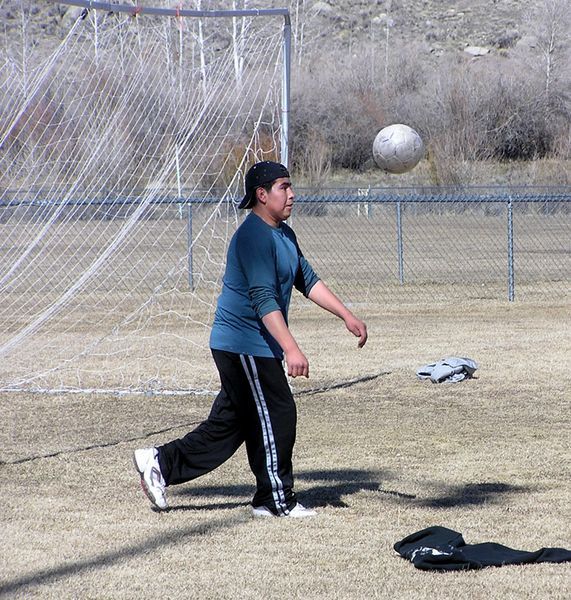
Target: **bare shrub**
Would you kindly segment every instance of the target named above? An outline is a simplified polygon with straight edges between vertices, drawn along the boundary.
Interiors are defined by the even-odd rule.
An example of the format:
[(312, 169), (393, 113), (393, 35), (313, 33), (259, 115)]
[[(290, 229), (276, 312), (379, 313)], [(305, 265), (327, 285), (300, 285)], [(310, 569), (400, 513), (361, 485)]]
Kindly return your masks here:
[(331, 148), (331, 168), (359, 169), (370, 158), (373, 139), (376, 134), (383, 111), (369, 74), (348, 62), (343, 66), (334, 60), (338, 68), (334, 71), (324, 69), (324, 65), (317, 65), (314, 69), (300, 74), (297, 79), (298, 84), (292, 93), (292, 153), (293, 163), (301, 169), (306, 145), (315, 145), (317, 131), (322, 142)]
[(256, 162), (262, 160), (267, 160), (278, 161), (280, 158), (278, 154), (279, 145), (278, 132), (267, 127), (261, 127), (256, 133), (252, 149), (249, 145), (249, 136), (239, 136), (237, 140), (228, 140), (223, 146), (221, 163), (219, 167), (221, 170), (221, 182), (225, 185), (229, 185), (233, 180), (237, 171), (241, 168), (244, 172)]
[(521, 37), (521, 35), (517, 29), (508, 29), (495, 36), (491, 41), (492, 45), (500, 49), (513, 48)]
[(561, 126), (556, 130), (554, 134), (552, 152), (554, 156), (563, 159), (568, 159), (571, 155), (571, 123), (567, 121), (561, 123)]
[[(569, 75), (563, 68), (561, 57), (567, 50), (566, 39), (561, 37), (554, 44), (548, 65), (545, 50), (542, 55), (531, 52), (525, 57), (515, 43), (520, 37), (519, 31), (506, 29), (506, 39), (497, 39), (497, 45), (511, 50), (472, 59), (460, 53), (435, 59), (425, 47), (392, 40), (387, 48), (363, 45), (345, 58), (329, 55), (327, 62), (315, 61), (305, 72), (298, 75), (293, 105), (293, 144), (296, 163), (304, 160), (304, 148), (311, 145), (311, 131), (318, 131), (331, 147), (331, 168), (360, 169), (372, 165), (370, 147), (378, 128), (390, 123), (404, 122), (419, 130), (440, 173), (438, 180), (452, 183), (466, 176), (465, 161), (508, 160), (529, 160), (543, 157), (568, 155), (571, 111), (564, 84), (568, 87)], [(546, 22), (537, 34), (547, 40), (547, 32), (560, 35), (553, 10), (542, 17)]]
[(550, 152), (553, 144), (553, 136), (545, 120), (541, 96), (538, 92), (538, 82), (519, 72), (514, 63), (498, 57), (487, 57), (481, 61), (458, 60), (440, 69), (431, 86), (425, 92), (424, 112), (419, 118), (432, 146), (439, 148), (442, 156), (465, 160), (487, 160), (491, 159), (512, 160), (528, 159), (545, 156)]
[(324, 135), (319, 131), (315, 129), (311, 129), (307, 132), (306, 143), (303, 149), (302, 159), (298, 164), (298, 174), (306, 181), (308, 186), (313, 190), (318, 191), (328, 179), (331, 173), (332, 153), (331, 148)]
[(497, 94), (489, 104), (488, 115), (488, 128), (487, 145), (490, 149), (492, 157), (507, 160), (527, 160), (546, 156), (551, 150), (553, 141), (541, 105), (537, 98), (535, 85), (529, 82), (522, 80), (508, 82), (499, 80), (496, 87)]

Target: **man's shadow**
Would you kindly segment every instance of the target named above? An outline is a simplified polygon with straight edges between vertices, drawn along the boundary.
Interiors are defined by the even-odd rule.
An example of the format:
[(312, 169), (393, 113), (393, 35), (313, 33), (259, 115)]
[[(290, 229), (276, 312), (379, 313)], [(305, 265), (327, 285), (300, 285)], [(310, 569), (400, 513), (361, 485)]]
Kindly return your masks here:
[[(457, 507), (470, 507), (490, 503), (497, 503), (516, 493), (522, 493), (532, 491), (527, 487), (516, 486), (499, 482), (465, 483), (459, 485), (431, 484), (432, 493), (418, 497), (414, 494), (391, 488), (385, 482), (394, 480), (395, 476), (388, 471), (357, 469), (332, 469), (327, 470), (300, 471), (295, 475), (301, 502), (312, 508), (324, 507), (347, 508), (350, 496), (365, 491), (374, 492), (396, 501), (409, 503), (418, 507), (444, 510)], [(249, 505), (255, 490), (254, 485), (230, 485), (210, 486), (191, 481), (188, 485), (169, 488), (168, 493), (174, 497), (190, 499), (190, 503), (173, 507), (169, 510), (209, 510), (232, 509)], [(217, 502), (214, 498), (223, 498)]]
[[(300, 496), (304, 504), (313, 507), (331, 507), (344, 508), (349, 506), (343, 498), (364, 491), (374, 491), (405, 499), (415, 499), (414, 495), (403, 492), (381, 488), (381, 481), (390, 477), (382, 471), (371, 471), (359, 469), (334, 469), (332, 470), (302, 471), (296, 473), (295, 477), (297, 482), (304, 482)], [(185, 506), (175, 506), (170, 510), (205, 510), (228, 509), (249, 505), (255, 490), (254, 485), (236, 485), (210, 486), (191, 483), (187, 486), (169, 489), (169, 493), (180, 498), (184, 497), (193, 498), (193, 503)], [(198, 503), (198, 499), (204, 499), (222, 496), (228, 499), (221, 502), (210, 502)]]
[(392, 478), (389, 473), (384, 471), (371, 471), (359, 469), (352, 469), (348, 470), (325, 470), (302, 472), (297, 475), (297, 479), (312, 483), (303, 493), (303, 500), (313, 507), (323, 507), (327, 506), (345, 508), (349, 506), (343, 498), (364, 491), (373, 491), (398, 497), (412, 499), (414, 495), (394, 490), (385, 489), (381, 487), (381, 481)]

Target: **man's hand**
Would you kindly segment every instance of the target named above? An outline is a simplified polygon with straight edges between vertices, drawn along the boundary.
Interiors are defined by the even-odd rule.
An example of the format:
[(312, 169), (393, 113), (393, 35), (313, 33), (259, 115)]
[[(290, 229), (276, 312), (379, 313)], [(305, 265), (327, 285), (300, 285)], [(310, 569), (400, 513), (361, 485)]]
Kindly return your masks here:
[(347, 329), (357, 337), (359, 337), (358, 347), (362, 348), (367, 340), (367, 329), (365, 323), (353, 315), (351, 312), (342, 302), (322, 281), (318, 281), (309, 292), (309, 297), (314, 303), (335, 315), (344, 320)]
[(362, 321), (350, 313), (349, 315), (345, 317), (345, 324), (348, 330), (354, 335), (359, 338), (358, 347), (361, 348), (365, 345), (368, 337), (366, 324)]
[(285, 352), (285, 357), (288, 375), (295, 378), (295, 377), (300, 376), (309, 377), (309, 361), (297, 346)]

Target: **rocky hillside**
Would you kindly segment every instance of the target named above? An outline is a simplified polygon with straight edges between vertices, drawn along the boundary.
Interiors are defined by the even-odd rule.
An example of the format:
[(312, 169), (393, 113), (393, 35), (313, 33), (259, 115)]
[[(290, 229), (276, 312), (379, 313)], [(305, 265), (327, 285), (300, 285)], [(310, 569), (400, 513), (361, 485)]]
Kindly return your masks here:
[(389, 34), (408, 41), (425, 43), (434, 52), (462, 49), (467, 46), (497, 47), (514, 41), (521, 36), (522, 7), (529, 4), (511, 0), (432, 0), (386, 0), (360, 1), (348, 3), (321, 0), (316, 2), (306, 2), (306, 21), (314, 32), (326, 32), (335, 44), (342, 45), (365, 39), (383, 40), (389, 28)]
[[(298, 45), (303, 43), (314, 52), (326, 49), (350, 49), (364, 41), (384, 42), (387, 35), (424, 46), (427, 51), (437, 55), (446, 52), (460, 51), (472, 46), (490, 49), (511, 46), (527, 37), (529, 29), (524, 22), (524, 13), (542, 0), (523, 2), (519, 0), (328, 0), (238, 0), (235, 4), (239, 7), (253, 8), (288, 7), (292, 16), (294, 38)], [(20, 27), (21, 6), (26, 7), (33, 17), (33, 35), (58, 36), (68, 29), (71, 18), (78, 14), (79, 9), (55, 2), (42, 0), (0, 0), (0, 20), (6, 32)], [(226, 0), (196, 0), (179, 3), (183, 8), (228, 9), (232, 4)], [(175, 7), (176, 1), (154, 0), (139, 0), (138, 5)], [(128, 0), (118, 0), (117, 4), (134, 4)]]
[[(475, 56), (486, 54), (526, 51), (535, 44), (536, 24), (533, 18), (534, 10), (546, 5), (545, 0), (398, 0), (235, 0), (182, 0), (112, 0), (110, 4), (175, 7), (180, 6), (186, 9), (273, 8), (289, 8), (292, 20), (294, 67), (310, 65), (314, 60), (320, 61), (337, 53), (358, 54), (365, 45), (386, 49), (387, 45), (398, 50), (407, 46), (413, 47), (423, 62), (446, 55), (467, 52)], [(0, 19), (7, 42), (22, 34), (22, 6), (30, 18), (26, 32), (29, 39), (48, 38), (58, 39), (67, 33), (83, 9), (50, 0), (0, 0)], [(550, 0), (553, 5), (560, 4), (568, 13), (567, 0)]]

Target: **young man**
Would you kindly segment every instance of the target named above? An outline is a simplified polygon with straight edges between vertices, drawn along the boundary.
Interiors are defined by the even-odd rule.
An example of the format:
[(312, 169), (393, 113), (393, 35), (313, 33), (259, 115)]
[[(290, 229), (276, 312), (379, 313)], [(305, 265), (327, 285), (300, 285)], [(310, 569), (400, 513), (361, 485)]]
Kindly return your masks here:
[(245, 176), (245, 196), (238, 207), (252, 210), (234, 234), (228, 249), (227, 263), (210, 338), (210, 348), (220, 376), (221, 387), (207, 420), (182, 438), (159, 447), (135, 450), (134, 459), (143, 489), (154, 506), (162, 511), (167, 508), (165, 487), (192, 480), (220, 466), (245, 442), (250, 466), (256, 478), (256, 492), (252, 501), (253, 515), (261, 517), (306, 517), (317, 514), (298, 503), (293, 488), (292, 454), (296, 432), (296, 407), (282, 364), (284, 357), (289, 377), (309, 376), (309, 363), (288, 328), (287, 316), (292, 290), (294, 286), (313, 302), (342, 319), (349, 331), (359, 338), (357, 346), (362, 347), (368, 338), (365, 324), (351, 313), (317, 276), (300, 251), (294, 232), (285, 222), (291, 214), (294, 198), (289, 172), (279, 163), (266, 161), (255, 164)]

